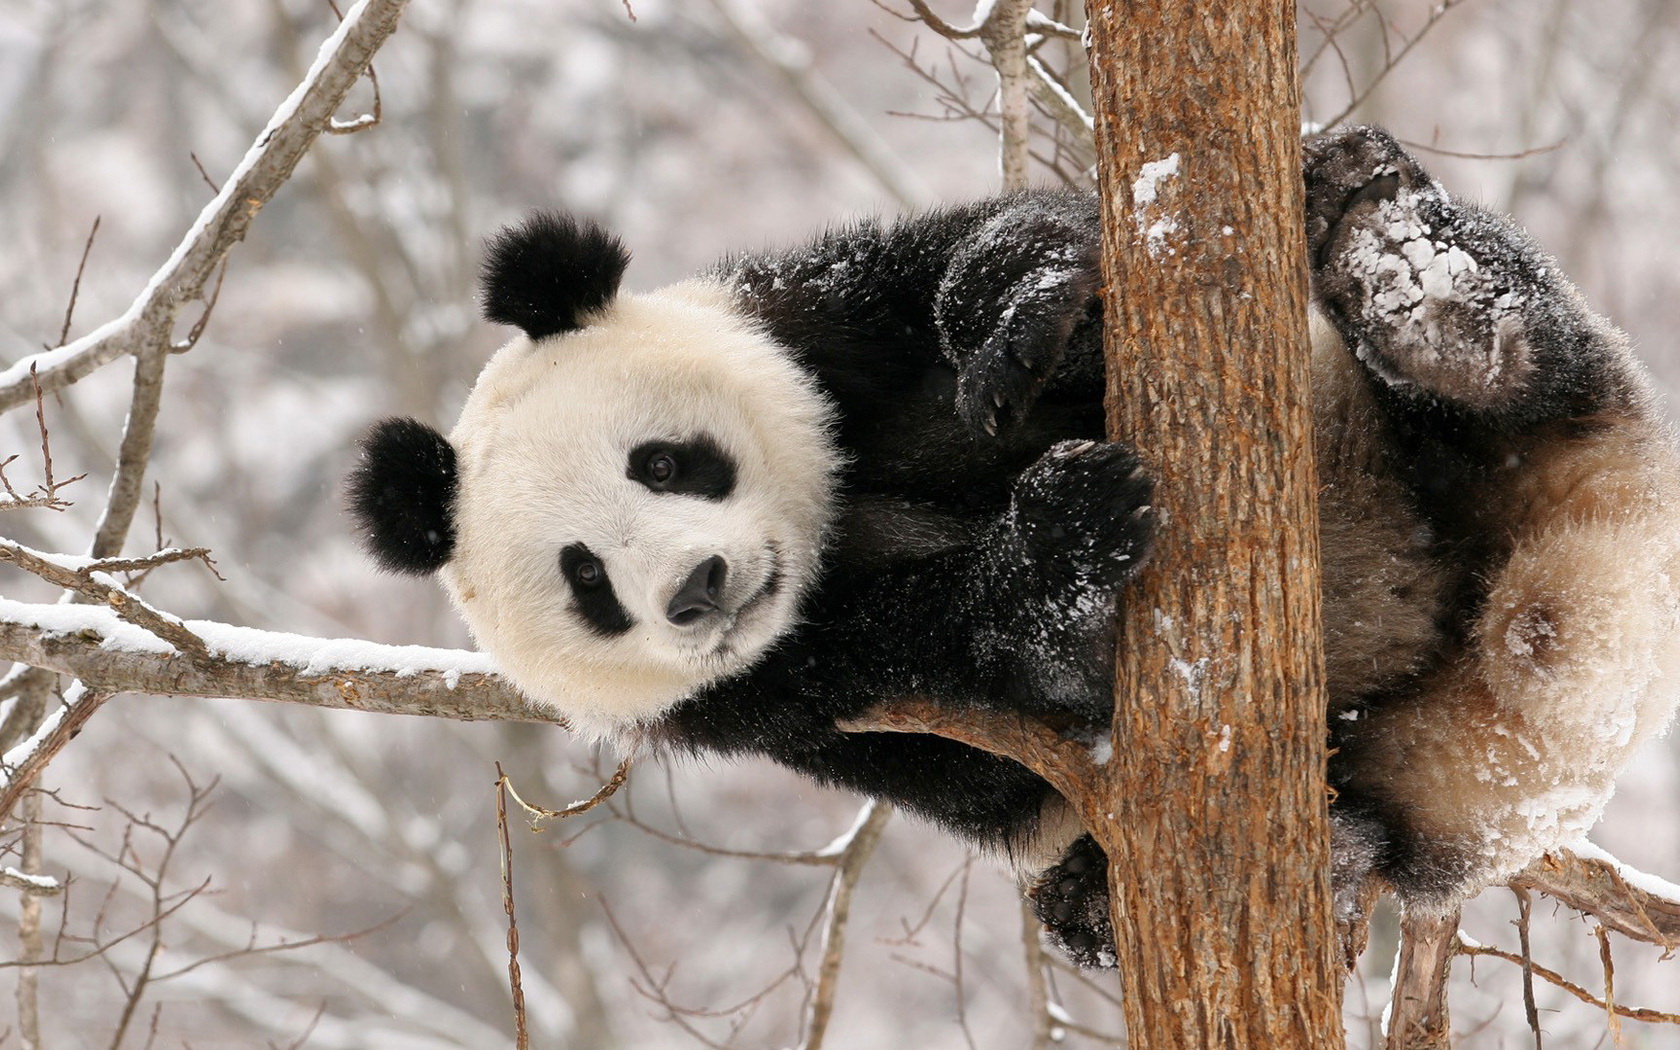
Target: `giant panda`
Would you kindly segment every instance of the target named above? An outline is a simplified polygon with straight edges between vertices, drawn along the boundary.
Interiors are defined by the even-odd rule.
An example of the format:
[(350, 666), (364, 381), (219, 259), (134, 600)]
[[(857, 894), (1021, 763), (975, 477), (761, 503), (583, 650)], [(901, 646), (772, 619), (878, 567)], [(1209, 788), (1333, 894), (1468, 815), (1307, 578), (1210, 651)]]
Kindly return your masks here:
[[(900, 695), (1022, 712), (1095, 737), (1109, 718), (1113, 615), (1151, 545), (1150, 483), (1127, 446), (1103, 440), (1098, 211), (1091, 195), (1035, 191), (827, 233), (795, 251), (731, 257), (697, 278), (644, 295), (619, 292), (628, 253), (601, 229), (545, 213), (492, 241), (482, 283), (485, 317), (521, 330), (486, 366), (448, 437), (415, 420), (385, 420), (367, 437), (349, 501), (375, 559), (395, 572), (438, 573), (476, 639), (532, 699), (551, 704), (582, 732), (674, 750), (764, 755), (818, 780), (890, 799), (962, 836), (1043, 868), (1029, 892), (1056, 941), (1081, 964), (1110, 960), (1104, 857), (1056, 793), (1022, 767), (938, 737), (841, 732), (836, 724)], [(1304, 171), (1313, 299), (1312, 397), (1320, 481), (1335, 891), (1344, 913), (1367, 879), (1383, 879), (1409, 909), (1443, 911), (1579, 835), (1597, 818), (1628, 755), (1667, 723), (1680, 693), (1680, 459), (1626, 338), (1590, 311), (1554, 264), (1510, 221), (1453, 198), (1383, 130), (1360, 127), (1308, 142)]]

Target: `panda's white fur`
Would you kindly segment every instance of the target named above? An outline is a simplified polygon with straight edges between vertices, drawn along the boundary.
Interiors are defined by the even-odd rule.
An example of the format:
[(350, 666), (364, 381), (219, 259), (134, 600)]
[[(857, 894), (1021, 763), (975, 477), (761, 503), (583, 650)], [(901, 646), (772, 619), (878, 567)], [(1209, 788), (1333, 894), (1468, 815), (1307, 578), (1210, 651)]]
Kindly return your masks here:
[[(492, 653), (523, 693), (555, 707), (582, 733), (606, 736), (652, 719), (713, 680), (749, 667), (796, 619), (799, 598), (815, 571), (833, 510), (833, 476), (839, 462), (831, 437), (830, 406), (780, 347), (738, 311), (718, 282), (700, 278), (651, 293), (620, 295), (578, 329), (535, 340), (516, 336), (486, 365), (449, 439), (459, 454), (456, 556), (441, 570), (447, 589), (480, 647)], [(647, 440), (678, 440), (705, 434), (720, 444), (737, 466), (736, 488), (729, 499), (715, 502), (652, 492), (625, 475), (625, 451)], [(584, 542), (601, 560), (634, 624), (626, 634), (604, 637), (567, 610), (574, 600), (554, 567), (557, 551), (568, 542)], [(712, 555), (724, 556), (731, 570), (721, 604), (728, 617), (681, 628), (665, 618), (665, 604), (697, 561)]]

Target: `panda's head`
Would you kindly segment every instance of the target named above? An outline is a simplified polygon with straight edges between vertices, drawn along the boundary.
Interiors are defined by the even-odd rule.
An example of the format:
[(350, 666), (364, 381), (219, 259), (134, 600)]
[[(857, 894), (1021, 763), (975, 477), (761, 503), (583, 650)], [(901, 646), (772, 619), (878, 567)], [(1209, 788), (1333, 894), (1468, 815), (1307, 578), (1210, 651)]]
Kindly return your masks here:
[(415, 419), (386, 420), (371, 431), (349, 485), (349, 502), (373, 554), (387, 570), (440, 575), (477, 641), (531, 698), (551, 704), (583, 732), (608, 735), (651, 719), (712, 681), (749, 667), (795, 622), (802, 593), (814, 576), (831, 512), (836, 461), (828, 404), (789, 354), (737, 308), (725, 286), (701, 279), (640, 295), (617, 292), (629, 255), (601, 230), (553, 215), (539, 215), (502, 233), (490, 246), (482, 286), (485, 316), (523, 329), (486, 365), (448, 438)]

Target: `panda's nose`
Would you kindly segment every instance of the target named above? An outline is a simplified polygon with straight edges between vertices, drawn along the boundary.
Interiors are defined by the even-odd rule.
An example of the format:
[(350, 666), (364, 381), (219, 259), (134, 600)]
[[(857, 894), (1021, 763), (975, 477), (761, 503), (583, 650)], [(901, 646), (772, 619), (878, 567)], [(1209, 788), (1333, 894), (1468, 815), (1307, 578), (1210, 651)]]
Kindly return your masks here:
[(666, 612), (669, 621), (678, 626), (689, 626), (708, 613), (716, 610), (728, 573), (727, 562), (720, 556), (713, 556), (699, 563), (670, 600)]

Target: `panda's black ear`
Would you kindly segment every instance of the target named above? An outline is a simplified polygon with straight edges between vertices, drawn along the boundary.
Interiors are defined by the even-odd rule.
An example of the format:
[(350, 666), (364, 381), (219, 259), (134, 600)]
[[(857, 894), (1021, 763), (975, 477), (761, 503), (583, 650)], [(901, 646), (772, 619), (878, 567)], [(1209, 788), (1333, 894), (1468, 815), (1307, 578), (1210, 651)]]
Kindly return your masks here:
[(413, 418), (390, 418), (377, 423), (361, 441), (361, 461), (347, 479), (347, 506), (362, 533), (366, 549), (386, 571), (423, 576), (436, 571), (449, 561), (455, 545), (454, 508), (457, 486), (456, 452), (442, 433)]
[(505, 228), (490, 240), (481, 276), (483, 314), (489, 321), (514, 325), (534, 339), (582, 327), (579, 317), (607, 306), (614, 299), (630, 255), (618, 238), (595, 224), (557, 213), (537, 212), (519, 224)]

